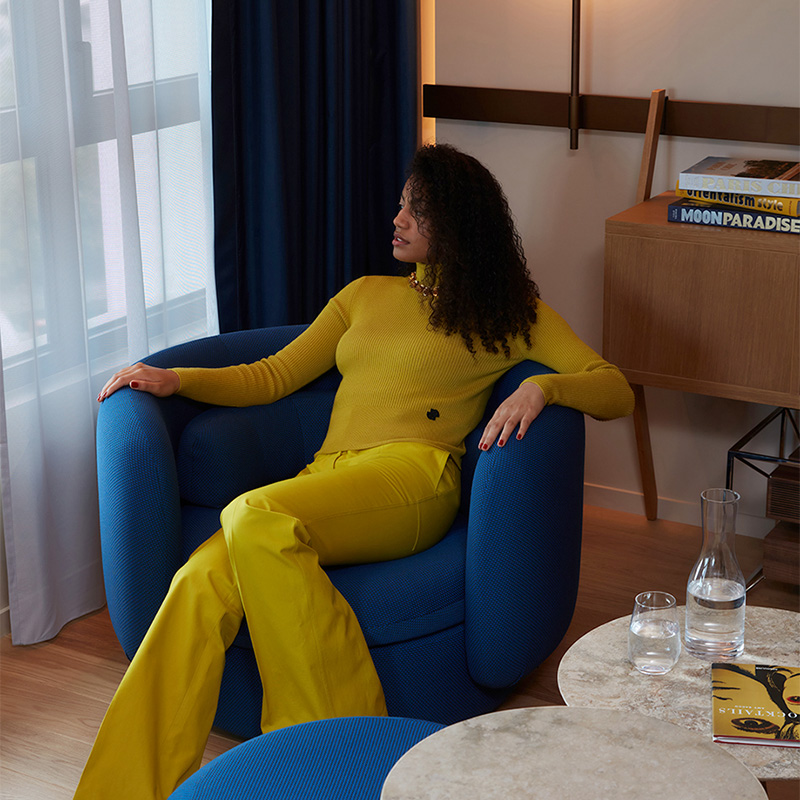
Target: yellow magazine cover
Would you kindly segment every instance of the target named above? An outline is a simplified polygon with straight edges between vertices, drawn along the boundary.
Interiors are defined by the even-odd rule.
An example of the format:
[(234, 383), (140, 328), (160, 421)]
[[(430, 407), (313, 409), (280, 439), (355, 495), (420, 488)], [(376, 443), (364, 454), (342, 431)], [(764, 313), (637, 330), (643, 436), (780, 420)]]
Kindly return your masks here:
[(730, 206), (755, 211), (761, 211), (770, 213), (796, 217), (800, 216), (800, 199), (783, 197), (772, 197), (766, 196), (686, 189), (681, 189), (678, 181), (675, 191), (678, 196), (708, 203)]
[(712, 669), (713, 740), (721, 742), (800, 747), (800, 667), (746, 664), (714, 663)]

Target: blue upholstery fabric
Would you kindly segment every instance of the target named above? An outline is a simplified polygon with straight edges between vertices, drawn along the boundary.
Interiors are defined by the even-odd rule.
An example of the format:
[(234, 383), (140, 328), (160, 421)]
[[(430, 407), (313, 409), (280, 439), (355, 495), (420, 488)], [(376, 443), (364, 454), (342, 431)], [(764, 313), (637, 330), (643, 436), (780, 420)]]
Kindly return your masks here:
[[(391, 562), (330, 568), (327, 572), (359, 618), (385, 692), (389, 714), (447, 724), (494, 709), (519, 681), (554, 650), (570, 623), (577, 591), (581, 539), (584, 424), (580, 413), (553, 405), (544, 409), (524, 439), (484, 453), (476, 449), (481, 429), (494, 408), (529, 375), (547, 370), (528, 361), (511, 369), (496, 385), (483, 421), (469, 437), (462, 465), (462, 507), (456, 522), (441, 542), (421, 554)], [(165, 595), (172, 576), (192, 551), (219, 527), (219, 510), (243, 490), (294, 474), (308, 462), (323, 439), (338, 378), (334, 371), (272, 406), (240, 409), (214, 408), (178, 397), (161, 400), (125, 388), (101, 404), (97, 433), (102, 547), (108, 604), (113, 626), (127, 655), (132, 657)], [(224, 334), (163, 351), (147, 360), (159, 365), (213, 366), (254, 361), (277, 350), (302, 329), (295, 326)], [(259, 735), (260, 685), (245, 622), (228, 654), (216, 724), (244, 738)]]
[(417, 743), (443, 727), (435, 723), (411, 719), (376, 717), (357, 717), (325, 720), (301, 724), (256, 737), (217, 757), (192, 776), (171, 795), (169, 800), (378, 800), (386, 776), (403, 754)]
[(333, 403), (334, 392), (307, 391), (292, 395), (268, 406), (212, 409), (192, 420), (183, 432), (178, 451), (178, 470), (181, 498), (186, 503), (217, 508), (224, 506), (233, 498), (251, 489), (266, 485), (298, 473), (312, 459), (324, 440)]

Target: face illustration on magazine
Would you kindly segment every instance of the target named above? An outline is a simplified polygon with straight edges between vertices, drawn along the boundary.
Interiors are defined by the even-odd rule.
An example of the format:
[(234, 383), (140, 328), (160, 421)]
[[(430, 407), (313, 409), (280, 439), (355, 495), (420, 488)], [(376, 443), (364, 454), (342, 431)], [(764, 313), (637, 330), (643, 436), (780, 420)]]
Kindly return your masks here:
[(791, 746), (800, 746), (800, 669), (770, 665), (728, 664), (715, 663), (712, 668), (713, 734), (715, 740), (760, 744), (771, 744)]

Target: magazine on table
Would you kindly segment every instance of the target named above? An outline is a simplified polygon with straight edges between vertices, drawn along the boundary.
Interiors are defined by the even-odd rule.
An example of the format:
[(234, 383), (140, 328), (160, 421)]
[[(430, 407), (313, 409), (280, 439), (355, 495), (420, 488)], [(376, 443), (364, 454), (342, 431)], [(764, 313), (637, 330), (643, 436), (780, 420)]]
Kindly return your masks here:
[(800, 747), (800, 667), (752, 664), (714, 663), (712, 669), (713, 740), (719, 742)]

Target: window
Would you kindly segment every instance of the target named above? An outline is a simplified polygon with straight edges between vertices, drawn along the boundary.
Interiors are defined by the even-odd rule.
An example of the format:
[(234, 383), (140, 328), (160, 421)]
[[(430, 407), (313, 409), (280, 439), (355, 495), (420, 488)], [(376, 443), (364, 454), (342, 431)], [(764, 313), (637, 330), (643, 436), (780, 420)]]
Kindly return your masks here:
[[(105, 0), (62, 0), (61, 4), (0, 0), (0, 323), (7, 390), (14, 388), (14, 369), (36, 356), (38, 373), (53, 376), (88, 360), (94, 374), (176, 342), (216, 332), (212, 274), (210, 121), (200, 94), (209, 91), (208, 18), (204, 0), (121, 0), (122, 28)], [(64, 309), (82, 306), (85, 336), (74, 336), (75, 317)], [(141, 335), (131, 337), (131, 309), (142, 312)]]

